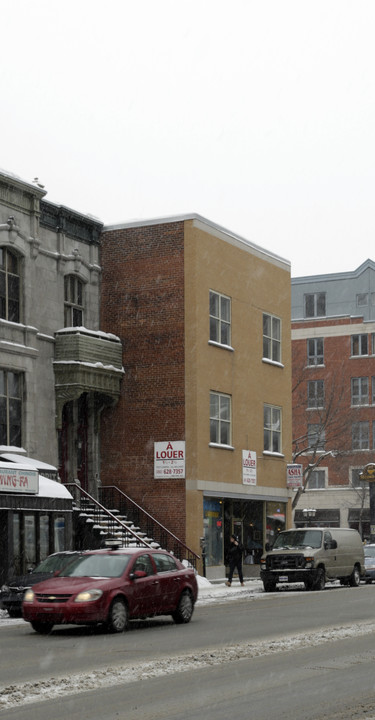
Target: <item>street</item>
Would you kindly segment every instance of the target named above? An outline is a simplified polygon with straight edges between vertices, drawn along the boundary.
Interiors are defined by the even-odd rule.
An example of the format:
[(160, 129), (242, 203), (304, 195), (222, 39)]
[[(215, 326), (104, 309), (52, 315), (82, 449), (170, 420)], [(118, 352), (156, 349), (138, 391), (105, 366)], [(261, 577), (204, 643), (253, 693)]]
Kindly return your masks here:
[(132, 623), (129, 631), (121, 635), (109, 635), (100, 630), (75, 627), (58, 627), (47, 637), (38, 635), (25, 623), (0, 628), (1, 656), (0, 712), (11, 720), (20, 720), (30, 716), (31, 711), (42, 720), (49, 720), (57, 711), (61, 720), (116, 718), (155, 720), (160, 717), (172, 720), (203, 718), (219, 720), (233, 714), (238, 718), (268, 719), (276, 714), (278, 718), (292, 717), (301, 720), (375, 718), (374, 660), (375, 644), (374, 587), (362, 585), (358, 588), (348, 588), (332, 585), (322, 592), (289, 591), (266, 595), (248, 593), (229, 602), (197, 606), (191, 624), (178, 627), (168, 618)]

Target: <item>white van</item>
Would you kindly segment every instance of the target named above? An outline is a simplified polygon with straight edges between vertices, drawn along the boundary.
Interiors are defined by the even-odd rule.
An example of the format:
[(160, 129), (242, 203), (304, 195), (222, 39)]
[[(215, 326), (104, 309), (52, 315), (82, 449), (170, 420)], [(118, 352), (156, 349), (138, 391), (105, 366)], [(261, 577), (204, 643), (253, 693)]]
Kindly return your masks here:
[(261, 568), (260, 575), (266, 592), (271, 592), (275, 590), (278, 583), (304, 583), (306, 590), (323, 590), (327, 579), (339, 579), (341, 583), (357, 587), (360, 583), (361, 576), (364, 572), (364, 552), (361, 537), (357, 531), (347, 528), (317, 528), (313, 527), (293, 529), (281, 532), (276, 538), (271, 549), (266, 548), (266, 552), (261, 559)]

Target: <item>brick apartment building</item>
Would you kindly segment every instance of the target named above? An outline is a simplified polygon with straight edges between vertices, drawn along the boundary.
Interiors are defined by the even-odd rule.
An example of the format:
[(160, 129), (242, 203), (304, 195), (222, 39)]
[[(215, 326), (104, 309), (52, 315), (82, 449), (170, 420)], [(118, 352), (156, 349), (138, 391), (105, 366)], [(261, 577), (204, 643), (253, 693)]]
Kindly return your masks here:
[(314, 468), (308, 480), (305, 493), (300, 496), (294, 515), (295, 525), (304, 524), (303, 509), (316, 509), (313, 523), (334, 526), (349, 526), (360, 530), (364, 538), (370, 537), (368, 483), (360, 483), (359, 474), (366, 464), (374, 461), (375, 445), (375, 262), (368, 260), (352, 272), (296, 278), (292, 279), (293, 437), (293, 453), (305, 469), (309, 462)]
[[(205, 537), (207, 552), (207, 576), (223, 575), (226, 548), (231, 531), (240, 535), (247, 551), (247, 564), (257, 562), (265, 541), (291, 520), (290, 494), (286, 486), (286, 464), (291, 461), (290, 263), (197, 215), (105, 227), (101, 236), (102, 280), (101, 328), (122, 339), (124, 373), (119, 404), (103, 411), (101, 419), (101, 482), (117, 485), (199, 554), (201, 537)], [(168, 453), (181, 453), (184, 463), (168, 461)], [(159, 469), (157, 456), (167, 458)]]

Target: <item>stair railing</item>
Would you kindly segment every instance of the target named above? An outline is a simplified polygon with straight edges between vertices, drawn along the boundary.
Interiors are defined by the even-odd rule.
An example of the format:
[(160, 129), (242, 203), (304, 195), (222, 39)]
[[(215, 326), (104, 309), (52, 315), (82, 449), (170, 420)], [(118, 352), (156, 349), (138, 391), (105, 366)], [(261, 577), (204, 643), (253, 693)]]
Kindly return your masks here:
[(150, 548), (153, 548), (148, 542), (141, 537), (124, 522), (94, 498), (78, 484), (73, 482), (65, 485), (71, 493), (74, 501), (78, 507), (82, 512), (87, 512), (87, 508), (82, 502), (82, 498), (86, 499), (91, 503), (90, 512), (94, 524), (99, 525), (103, 515), (107, 517), (108, 521), (106, 525), (106, 529), (109, 536), (114, 535), (117, 531), (122, 530), (126, 532), (126, 536), (122, 538), (122, 547), (128, 547), (130, 543)]
[(108, 507), (116, 508), (121, 514), (129, 517), (135, 526), (139, 525), (143, 532), (146, 532), (147, 536), (155, 541), (163, 548), (170, 552), (181, 561), (186, 559), (197, 570), (197, 562), (201, 557), (197, 554), (182, 541), (121, 490), (116, 486), (101, 486), (99, 489), (99, 496), (102, 502)]

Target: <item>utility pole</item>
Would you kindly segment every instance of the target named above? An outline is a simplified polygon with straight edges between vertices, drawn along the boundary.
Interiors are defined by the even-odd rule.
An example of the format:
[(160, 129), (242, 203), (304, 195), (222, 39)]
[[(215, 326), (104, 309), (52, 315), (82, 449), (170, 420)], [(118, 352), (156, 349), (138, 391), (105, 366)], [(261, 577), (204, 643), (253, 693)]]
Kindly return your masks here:
[(370, 516), (370, 542), (375, 544), (375, 463), (370, 463), (365, 466), (363, 470), (359, 475), (360, 480), (369, 482), (369, 494)]

